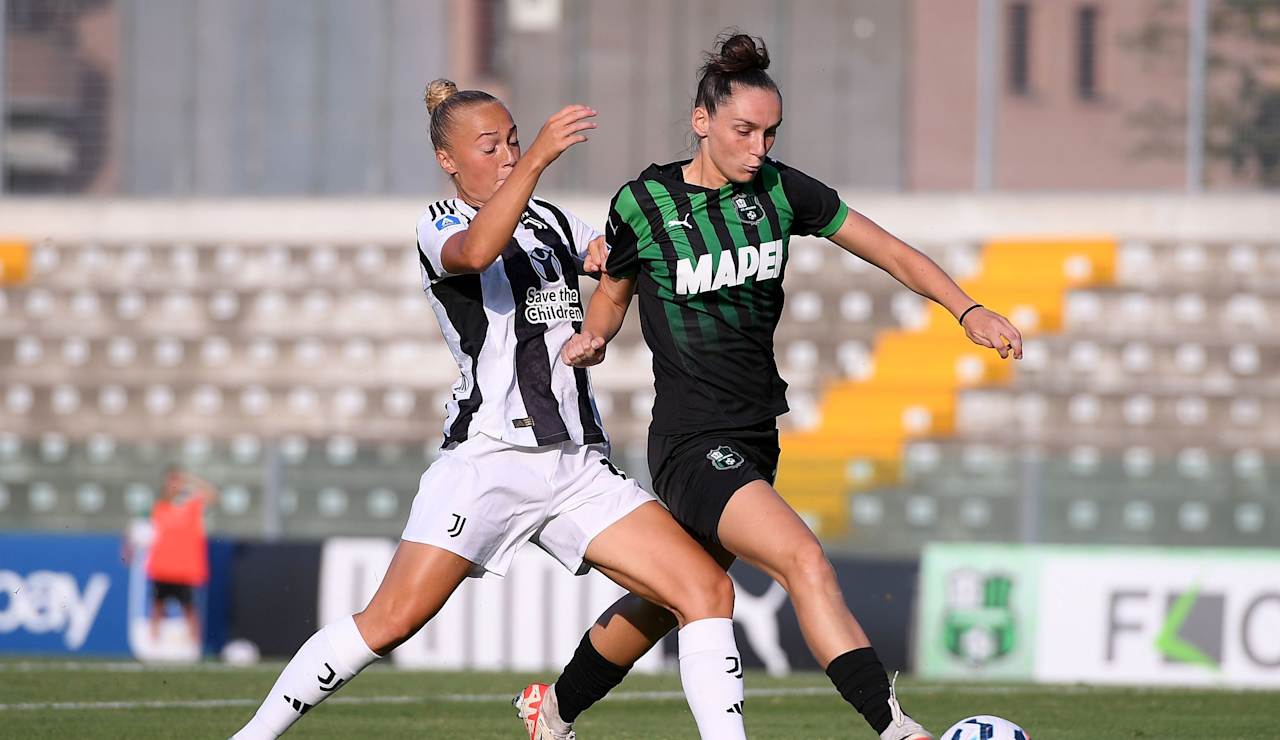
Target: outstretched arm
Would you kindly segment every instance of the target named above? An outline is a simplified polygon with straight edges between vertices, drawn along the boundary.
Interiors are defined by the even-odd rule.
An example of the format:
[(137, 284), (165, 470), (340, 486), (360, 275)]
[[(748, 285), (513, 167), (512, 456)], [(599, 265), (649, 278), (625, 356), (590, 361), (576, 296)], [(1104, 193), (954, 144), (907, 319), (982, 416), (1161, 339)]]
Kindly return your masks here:
[(844, 222), (829, 238), (847, 251), (886, 271), (909, 289), (940, 304), (959, 320), (964, 315), (963, 327), (970, 340), (979, 345), (995, 349), (1003, 359), (1011, 355), (1016, 359), (1022, 359), (1022, 338), (1020, 333), (1004, 316), (985, 308), (969, 309), (977, 303), (930, 258), (894, 236), (861, 214), (850, 208)]
[(456, 233), (447, 240), (442, 248), (440, 258), (445, 269), (452, 274), (481, 272), (496, 260), (506, 247), (543, 171), (569, 147), (587, 140), (584, 132), (597, 126), (588, 119), (596, 115), (596, 111), (586, 106), (572, 105), (561, 110), (548, 120), (525, 155), (519, 159), (504, 183), (478, 212), (466, 230)]
[(620, 329), (631, 301), (635, 288), (635, 278), (615, 278), (602, 272), (599, 284), (589, 303), (581, 331), (569, 339), (562, 349), (561, 356), (565, 364), (576, 367), (585, 367), (599, 364), (604, 358), (607, 345)]

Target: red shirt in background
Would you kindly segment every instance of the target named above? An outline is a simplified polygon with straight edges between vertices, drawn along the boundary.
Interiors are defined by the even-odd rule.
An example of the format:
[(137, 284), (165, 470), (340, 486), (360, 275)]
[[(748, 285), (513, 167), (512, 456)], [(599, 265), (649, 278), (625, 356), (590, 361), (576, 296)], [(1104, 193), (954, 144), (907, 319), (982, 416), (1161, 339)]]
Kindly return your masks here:
[(154, 537), (147, 566), (148, 577), (154, 581), (195, 586), (202, 586), (208, 579), (207, 545), (203, 522), (204, 499), (200, 496), (192, 496), (179, 503), (162, 500), (155, 505), (151, 515)]

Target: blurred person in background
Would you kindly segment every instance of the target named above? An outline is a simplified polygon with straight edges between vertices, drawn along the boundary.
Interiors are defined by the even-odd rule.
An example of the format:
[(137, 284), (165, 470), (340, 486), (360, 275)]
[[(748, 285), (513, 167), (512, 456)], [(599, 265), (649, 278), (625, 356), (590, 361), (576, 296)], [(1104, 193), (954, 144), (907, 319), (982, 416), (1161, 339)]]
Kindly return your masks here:
[(146, 568), (153, 595), (150, 623), (152, 640), (158, 639), (161, 621), (170, 600), (177, 601), (183, 611), (192, 642), (198, 646), (202, 640), (200, 620), (194, 605), (193, 592), (207, 582), (209, 569), (204, 517), (206, 507), (217, 500), (217, 490), (211, 483), (195, 475), (172, 466), (167, 472), (160, 499), (151, 511), (151, 543)]
[[(763, 42), (743, 33), (723, 33), (700, 71), (691, 124), (698, 143), (693, 159), (649, 167), (620, 190), (611, 202), (606, 239), (611, 253), (580, 333), (564, 345), (564, 362), (581, 368), (603, 361), (607, 343), (617, 334), (634, 294), (639, 291), (641, 328), (653, 355), (656, 396), (649, 436), (649, 462), (655, 493), (726, 569), (738, 557), (766, 573), (787, 589), (808, 647), (841, 695), (883, 740), (927, 740), (933, 736), (902, 710), (881, 660), (844, 600), (836, 574), (817, 537), (773, 487), (780, 453), (776, 418), (789, 409), (773, 352), (773, 335), (781, 314), (787, 242), (792, 235), (819, 235), (889, 273), (906, 287), (948, 309), (972, 342), (996, 350), (1001, 358), (1022, 357), (1022, 337), (1007, 319), (973, 301), (936, 263), (847, 206), (830, 186), (768, 157), (782, 122), (782, 95), (767, 72), (769, 57)], [(557, 700), (546, 704), (544, 722), (555, 729), (554, 738), (572, 738), (571, 722), (620, 682), (632, 665), (672, 628), (671, 616), (659, 607), (628, 594), (599, 617), (554, 685), (533, 684)], [(833, 128), (833, 146), (852, 133)]]

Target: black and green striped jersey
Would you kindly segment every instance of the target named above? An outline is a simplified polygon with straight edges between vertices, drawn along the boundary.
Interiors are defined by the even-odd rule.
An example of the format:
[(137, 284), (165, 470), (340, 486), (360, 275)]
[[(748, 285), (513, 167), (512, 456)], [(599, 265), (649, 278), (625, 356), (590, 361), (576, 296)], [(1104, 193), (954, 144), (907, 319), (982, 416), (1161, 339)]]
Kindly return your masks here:
[(709, 189), (684, 182), (681, 162), (649, 166), (639, 177), (623, 186), (612, 201), (606, 235), (610, 250), (606, 271), (616, 277), (636, 277), (643, 335), (653, 354), (656, 397), (650, 431), (657, 434), (736, 428), (770, 420), (787, 411), (785, 382), (778, 376), (773, 343), (784, 300), (782, 283), (791, 235), (832, 235), (843, 223), (848, 209), (834, 190), (801, 172), (768, 159), (752, 182)]

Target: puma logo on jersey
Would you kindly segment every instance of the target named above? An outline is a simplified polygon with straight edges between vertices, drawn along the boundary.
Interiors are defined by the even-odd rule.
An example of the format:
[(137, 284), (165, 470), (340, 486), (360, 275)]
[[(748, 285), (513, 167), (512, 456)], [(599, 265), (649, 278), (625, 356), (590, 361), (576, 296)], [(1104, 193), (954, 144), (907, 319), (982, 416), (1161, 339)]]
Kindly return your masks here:
[(685, 215), (681, 220), (670, 220), (666, 223), (668, 227), (679, 226), (683, 226), (685, 229), (692, 230), (693, 226), (689, 221), (692, 215), (691, 211), (690, 213)]
[(699, 255), (696, 262), (687, 258), (678, 260), (676, 274), (676, 294), (691, 295), (717, 290), (729, 286), (740, 286), (753, 276), (757, 281), (773, 279), (781, 276), (783, 253), (781, 240), (774, 240), (758, 246), (746, 246), (722, 251), (717, 262), (713, 262), (713, 257), (709, 254)]

